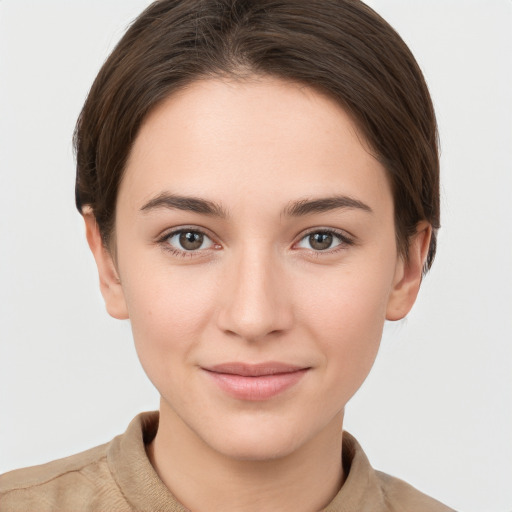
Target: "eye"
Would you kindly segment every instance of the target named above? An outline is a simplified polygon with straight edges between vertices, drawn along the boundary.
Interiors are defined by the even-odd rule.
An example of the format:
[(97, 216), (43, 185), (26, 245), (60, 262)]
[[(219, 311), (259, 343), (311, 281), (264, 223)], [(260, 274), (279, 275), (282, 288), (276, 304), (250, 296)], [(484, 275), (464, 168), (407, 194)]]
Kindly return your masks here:
[(302, 238), (297, 245), (297, 247), (317, 251), (326, 251), (342, 245), (351, 245), (352, 241), (346, 237), (333, 231), (325, 230), (320, 230), (318, 231), (311, 232)]
[(174, 249), (181, 252), (189, 252), (212, 248), (214, 245), (213, 241), (205, 234), (201, 231), (188, 229), (183, 229), (172, 233), (165, 238), (166, 242)]

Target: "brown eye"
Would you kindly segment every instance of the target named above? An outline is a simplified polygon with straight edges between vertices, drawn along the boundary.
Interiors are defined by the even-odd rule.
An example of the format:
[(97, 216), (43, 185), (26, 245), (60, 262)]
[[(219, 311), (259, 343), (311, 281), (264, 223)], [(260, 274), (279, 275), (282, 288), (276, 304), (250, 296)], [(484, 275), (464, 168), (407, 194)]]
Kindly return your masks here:
[(335, 248), (339, 246), (347, 246), (352, 244), (352, 242), (349, 238), (335, 232), (326, 230), (320, 230), (322, 231), (311, 232), (302, 238), (296, 247), (320, 252)]
[(309, 236), (309, 243), (311, 247), (315, 250), (325, 250), (330, 248), (333, 242), (333, 237), (332, 233), (314, 233)]
[(186, 250), (194, 250), (198, 249), (202, 246), (204, 238), (203, 234), (196, 232), (191, 231), (187, 232), (182, 232), (179, 237), (179, 241), (182, 248)]
[(194, 230), (180, 230), (174, 232), (166, 238), (166, 242), (176, 250), (183, 252), (189, 252), (212, 248), (214, 245), (210, 238), (202, 232)]

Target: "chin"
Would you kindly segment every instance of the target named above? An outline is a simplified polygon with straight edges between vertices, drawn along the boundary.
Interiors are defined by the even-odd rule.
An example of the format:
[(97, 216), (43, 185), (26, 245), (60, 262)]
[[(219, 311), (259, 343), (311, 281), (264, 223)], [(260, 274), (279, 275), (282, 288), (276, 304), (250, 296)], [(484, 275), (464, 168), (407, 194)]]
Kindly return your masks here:
[(296, 451), (315, 435), (314, 429), (304, 429), (304, 422), (299, 422), (302, 427), (299, 431), (294, 425), (287, 422), (272, 420), (272, 418), (253, 418), (250, 422), (244, 421), (237, 421), (230, 425), (220, 425), (216, 430), (208, 429), (201, 437), (212, 449), (229, 458), (236, 460), (264, 461), (285, 458)]
[(233, 439), (228, 443), (218, 443), (217, 451), (226, 457), (235, 460), (261, 462), (279, 459), (283, 459), (294, 453), (300, 447), (300, 443), (293, 442), (294, 440), (275, 438), (273, 439), (256, 440), (248, 439)]

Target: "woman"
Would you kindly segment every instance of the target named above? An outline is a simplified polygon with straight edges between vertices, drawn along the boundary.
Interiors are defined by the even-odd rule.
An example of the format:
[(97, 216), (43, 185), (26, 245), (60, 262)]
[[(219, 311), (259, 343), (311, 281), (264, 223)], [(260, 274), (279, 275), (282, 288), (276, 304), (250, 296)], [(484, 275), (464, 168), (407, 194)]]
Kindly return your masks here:
[(377, 353), (384, 321), (404, 318), (414, 304), (423, 274), (433, 262), (439, 221), (439, 172), (436, 123), (431, 101), (419, 67), (401, 39), (380, 17), (362, 3), (350, 1), (199, 1), (156, 1), (135, 21), (100, 71), (82, 111), (75, 134), (77, 157), (76, 203), (85, 220), (88, 242), (97, 264), (101, 290), (110, 315), (130, 320), (138, 354), (145, 371), (161, 395), (160, 412), (137, 416), (124, 434), (110, 443), (48, 465), (14, 472), (2, 478), (1, 500), (4, 510), (297, 510), (440, 510), (450, 510), (400, 480), (373, 470), (357, 441), (342, 429), (345, 406), (367, 376)]

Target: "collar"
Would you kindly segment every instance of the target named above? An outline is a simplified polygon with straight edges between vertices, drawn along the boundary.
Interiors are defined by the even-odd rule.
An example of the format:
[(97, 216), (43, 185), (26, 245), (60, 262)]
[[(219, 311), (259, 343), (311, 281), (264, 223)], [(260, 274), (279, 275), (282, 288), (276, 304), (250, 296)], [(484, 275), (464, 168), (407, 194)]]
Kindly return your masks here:
[[(142, 511), (177, 512), (189, 512), (173, 495), (160, 479), (149, 461), (145, 448), (153, 439), (158, 429), (159, 413), (155, 411), (140, 414), (134, 418), (123, 435), (117, 436), (110, 444), (107, 454), (109, 468), (121, 491), (134, 510)], [(345, 431), (343, 437), (342, 459), (346, 477), (344, 484), (331, 502), (322, 512), (368, 512), (385, 511), (387, 508), (381, 484), (376, 473), (371, 466), (365, 454), (356, 439)]]

